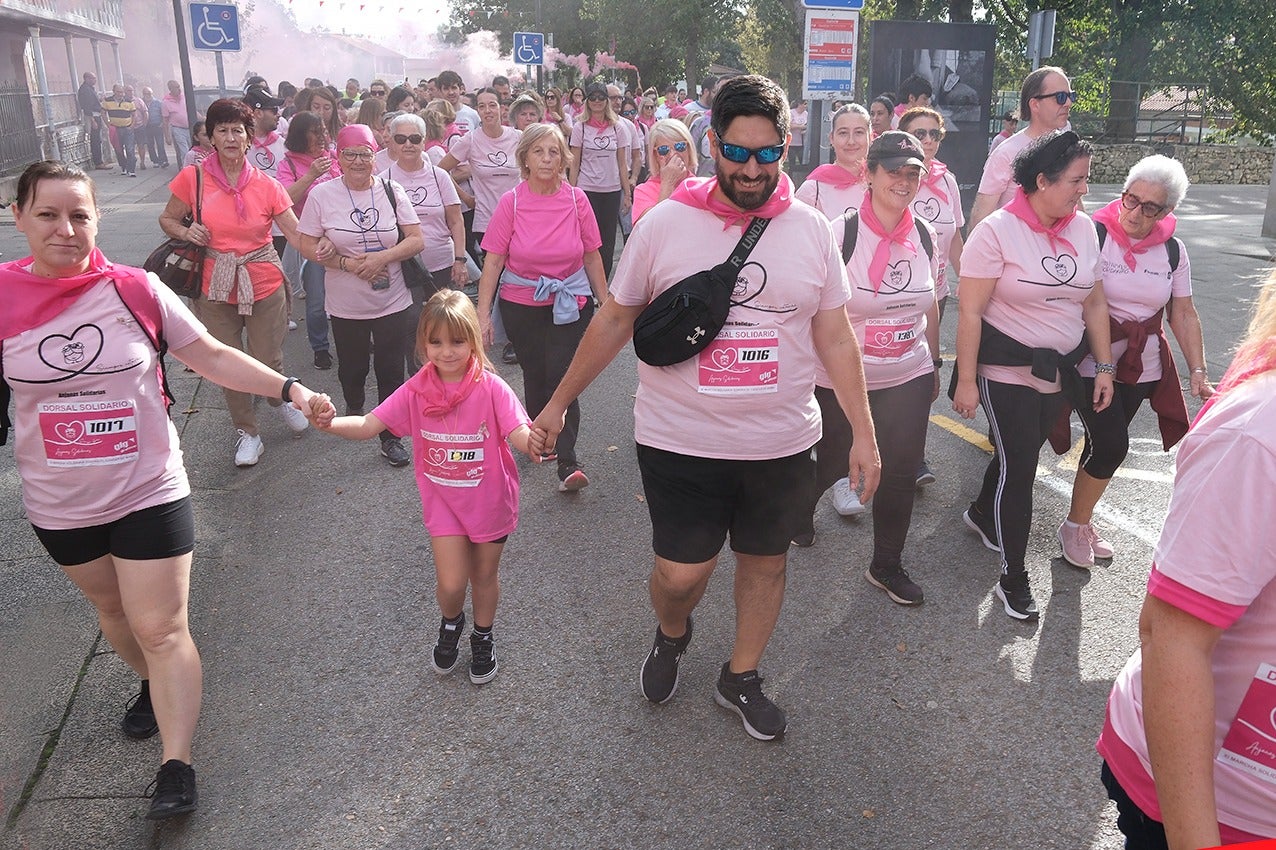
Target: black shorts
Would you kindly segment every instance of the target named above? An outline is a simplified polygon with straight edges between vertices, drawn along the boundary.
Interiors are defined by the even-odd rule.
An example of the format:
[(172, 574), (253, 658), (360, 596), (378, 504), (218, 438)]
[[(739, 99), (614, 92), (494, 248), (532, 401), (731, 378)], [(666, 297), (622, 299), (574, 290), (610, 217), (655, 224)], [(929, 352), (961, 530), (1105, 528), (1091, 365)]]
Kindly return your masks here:
[(691, 564), (709, 561), (718, 554), (729, 532), (732, 551), (744, 555), (772, 556), (786, 553), (793, 537), (802, 526), (806, 491), (813, 486), (814, 462), (809, 449), (790, 456), (768, 460), (724, 460), (683, 455), (638, 444), (637, 455), (653, 529), (652, 547), (657, 556), (678, 563)]
[(50, 530), (33, 526), (35, 533), (53, 559), (61, 566), (73, 566), (88, 563), (108, 554), (127, 560), (152, 560), (176, 557), (193, 551), (195, 537), (193, 511), (190, 496), (173, 502), (142, 509), (109, 523), (74, 529)]

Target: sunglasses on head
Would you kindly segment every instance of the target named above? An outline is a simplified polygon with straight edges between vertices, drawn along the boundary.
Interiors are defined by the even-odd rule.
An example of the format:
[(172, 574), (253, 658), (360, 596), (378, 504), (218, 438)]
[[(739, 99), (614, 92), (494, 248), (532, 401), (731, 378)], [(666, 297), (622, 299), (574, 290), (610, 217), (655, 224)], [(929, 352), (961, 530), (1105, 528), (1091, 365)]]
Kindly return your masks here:
[(924, 140), (928, 138), (936, 142), (941, 141), (944, 135), (944, 131), (937, 129), (920, 129), (918, 130), (909, 130), (913, 135), (920, 140)]
[(661, 156), (669, 156), (672, 150), (682, 154), (688, 150), (688, 144), (684, 141), (677, 141), (670, 145), (666, 144), (662, 144), (655, 147), (656, 153)]
[(1148, 218), (1155, 218), (1165, 211), (1167, 207), (1148, 201), (1143, 201), (1136, 196), (1128, 192), (1122, 192), (1121, 197), (1122, 206), (1126, 209), (1131, 211), (1138, 209), (1141, 211), (1142, 215)]
[(420, 134), (414, 134), (407, 135), (401, 134), (394, 134), (392, 137), (394, 142), (401, 145), (409, 143), (416, 145), (420, 145), (425, 138)]
[(756, 158), (759, 164), (765, 165), (774, 164), (782, 158), (785, 148), (784, 143), (753, 149), (720, 141), (720, 148), (723, 155), (728, 161), (739, 164), (746, 164), (752, 156)]
[(1037, 95), (1030, 98), (1034, 100), (1053, 98), (1058, 105), (1063, 105), (1069, 102), (1075, 102), (1079, 96), (1076, 91), (1058, 91), (1050, 93)]

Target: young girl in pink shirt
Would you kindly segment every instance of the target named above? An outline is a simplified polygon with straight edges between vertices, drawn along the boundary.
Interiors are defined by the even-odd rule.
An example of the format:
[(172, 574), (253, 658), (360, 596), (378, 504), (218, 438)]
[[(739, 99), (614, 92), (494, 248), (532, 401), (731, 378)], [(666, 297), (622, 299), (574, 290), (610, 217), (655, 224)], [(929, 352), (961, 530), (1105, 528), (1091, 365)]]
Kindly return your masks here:
[(511, 388), (493, 372), (481, 345), (477, 313), (466, 295), (452, 289), (435, 293), (423, 307), (417, 331), (417, 354), (427, 364), (368, 415), (335, 417), (331, 401), (325, 397), (311, 403), (318, 427), (350, 440), (367, 440), (387, 430), (397, 436), (411, 435), (415, 473), (436, 568), (437, 598), (442, 615), (438, 641), (433, 651), (432, 667), (440, 675), (450, 674), (457, 664), (459, 640), (465, 626), (464, 605), (467, 586), (471, 588), (474, 624), (471, 636), (470, 680), (477, 685), (491, 681), (498, 669), (491, 632), (499, 595), (498, 565), (505, 541), (517, 525), (519, 501), (518, 473), (509, 445), (529, 454), (530, 419)]

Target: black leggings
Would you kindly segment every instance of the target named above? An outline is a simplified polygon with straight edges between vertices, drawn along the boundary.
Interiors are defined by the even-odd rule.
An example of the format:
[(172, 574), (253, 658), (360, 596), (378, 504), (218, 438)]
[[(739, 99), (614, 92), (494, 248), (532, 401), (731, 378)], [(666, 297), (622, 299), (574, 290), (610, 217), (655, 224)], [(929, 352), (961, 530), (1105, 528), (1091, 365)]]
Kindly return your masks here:
[[(524, 403), (529, 414), (535, 418), (542, 411), (565, 374), (594, 311), (592, 300), (581, 309), (577, 322), (561, 325), (553, 324), (553, 306), (528, 306), (502, 299), (499, 305), (507, 334), (514, 347), (524, 378)], [(560, 474), (566, 469), (578, 463), (575, 448), (580, 422), (579, 401), (573, 401), (566, 411), (564, 427), (557, 440), (556, 449)]]
[[(408, 313), (407, 309), (389, 315), (372, 319), (349, 319), (331, 316), (332, 336), (338, 359), (338, 375), (347, 409), (350, 414), (365, 414), (365, 385), (369, 370), (370, 355), (377, 383), (378, 401), (383, 402), (404, 383), (404, 365), (410, 337)], [(382, 440), (394, 435), (384, 430), (381, 434)]]
[(475, 211), (472, 209), (462, 213), (466, 239), (465, 249), (468, 254), (481, 269), (483, 265), (483, 253), (473, 229)]
[(613, 192), (585, 192), (597, 221), (601, 239), (600, 251), (606, 276), (610, 281), (615, 248), (621, 198), (621, 189)]
[(1120, 784), (1105, 761), (1101, 769), (1101, 780), (1108, 793), (1108, 797), (1115, 802), (1118, 813), (1117, 827), (1126, 837), (1125, 850), (1167, 850), (1168, 844), (1163, 824), (1151, 818), (1139, 808)]
[[(1094, 479), (1109, 480), (1127, 457), (1129, 445), (1129, 425), (1142, 403), (1150, 397), (1158, 382), (1153, 381), (1136, 384), (1115, 383), (1112, 403), (1101, 412), (1095, 412), (1091, 404), (1082, 404), (1076, 409), (1084, 429), (1084, 443), (1080, 467)], [(1083, 378), (1087, 400), (1093, 397), (1094, 379)]]
[[(899, 566), (911, 521), (916, 489), (916, 472), (923, 455), (935, 378), (932, 372), (893, 387), (867, 392), (882, 465), (881, 483), (872, 501), (874, 533), (873, 565), (884, 570)], [(812, 516), (817, 500), (834, 482), (848, 475), (848, 455), (853, 443), (852, 430), (832, 389), (816, 386), (815, 392), (823, 423), (823, 435), (816, 447), (816, 484), (806, 516)]]
[(1040, 450), (1062, 409), (1063, 396), (1061, 392), (1043, 393), (1026, 386), (994, 382), (979, 376), (977, 380), (981, 401), (988, 419), (995, 452), (985, 472), (982, 488), (974, 504), (977, 511), (994, 519), (998, 538), (1002, 549), (1002, 572), (1006, 575), (1022, 575), (1025, 571), (1024, 560), (1031, 526), (1033, 489)]

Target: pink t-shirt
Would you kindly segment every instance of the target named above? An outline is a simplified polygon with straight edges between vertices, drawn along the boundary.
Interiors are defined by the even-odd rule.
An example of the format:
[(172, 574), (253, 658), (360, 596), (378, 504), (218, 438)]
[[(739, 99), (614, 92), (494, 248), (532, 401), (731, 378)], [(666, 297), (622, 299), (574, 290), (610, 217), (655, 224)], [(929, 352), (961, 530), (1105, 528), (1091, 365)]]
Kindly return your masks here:
[[(1089, 217), (1079, 211), (1060, 235), (1075, 247), (1075, 253), (1061, 247), (1056, 253), (1045, 236), (1032, 231), (1025, 222), (1002, 208), (992, 213), (975, 228), (963, 252), (962, 276), (997, 280), (983, 317), (988, 323), (1010, 337), (1032, 348), (1051, 348), (1063, 354), (1072, 351), (1080, 342), (1085, 329), (1081, 305), (1100, 276), (1097, 235)], [(1032, 375), (1030, 366), (999, 366), (980, 364), (977, 373), (988, 380), (1030, 387), (1044, 393), (1060, 391), (1059, 381), (1047, 382)]]
[(653, 175), (645, 181), (634, 186), (632, 210), (633, 221), (636, 222), (660, 200), (661, 182), (658, 176)]
[[(393, 248), (398, 242), (395, 212), (382, 180), (375, 177), (371, 189), (351, 191), (342, 180), (332, 180), (314, 187), (310, 193), (298, 226), (299, 232), (314, 237), (328, 236), (340, 255), (355, 256)], [(373, 289), (374, 282), (365, 281), (352, 273), (333, 268), (326, 269), (325, 286), (325, 308), (331, 316), (348, 319), (369, 319), (381, 317), (407, 309), (412, 304), (412, 296), (405, 286), (400, 263), (393, 262), (388, 265), (389, 287)], [(402, 186), (390, 181), (397, 208), (398, 222), (407, 225), (419, 223), (418, 216)]]
[[(239, 219), (233, 195), (220, 189), (206, 173), (203, 178), (202, 221), (211, 233), (209, 247), (219, 251), (245, 255), (270, 244), (274, 217), (292, 208), (292, 201), (278, 181), (256, 168), (245, 165), (249, 175), (242, 191), (247, 218)], [(266, 262), (255, 262), (246, 265), (254, 291), (254, 301), (261, 301), (273, 293), (285, 280), (276, 265)], [(193, 167), (185, 167), (168, 184), (172, 194), (195, 209), (196, 176)], [(206, 296), (215, 263), (205, 262), (203, 268), (203, 292)], [(233, 287), (227, 303), (238, 304), (237, 295)]]
[[(915, 231), (909, 237), (916, 250), (910, 252), (901, 245), (892, 244), (884, 278), (875, 292), (867, 270), (881, 239), (857, 215), (858, 232), (855, 248), (846, 269), (853, 296), (847, 303), (847, 311), (861, 349), (867, 389), (876, 390), (897, 386), (934, 371), (932, 356), (926, 336), (928, 311), (936, 301), (934, 282), (938, 271), (938, 259), (930, 260)], [(845, 231), (840, 219), (831, 225), (840, 251)], [(831, 386), (826, 372), (819, 366), (816, 383), (824, 387)]]
[[(176, 430), (168, 415), (156, 371), (158, 354), (108, 278), (87, 290), (77, 302), (49, 322), (3, 341), (3, 372), (14, 399), (14, 452), (21, 479), (24, 504), (31, 523), (45, 529), (72, 529), (111, 522), (140, 509), (173, 502), (190, 494)], [(206, 330), (165, 284), (147, 275), (159, 301), (164, 340), (177, 351), (197, 340)]]
[[(278, 179), (285, 190), (297, 182), (309, 169), (309, 164), (300, 165), (294, 157), (285, 156), (277, 165)], [(310, 193), (316, 186), (340, 176), (339, 166), (334, 163), (328, 172), (316, 179), (310, 186), (306, 188), (301, 197), (293, 206), (294, 213), (300, 217)]]
[[(1104, 293), (1111, 317), (1119, 322), (1146, 320), (1168, 304), (1171, 297), (1190, 297), (1192, 293), (1190, 266), (1186, 252), (1180, 243), (1180, 259), (1178, 268), (1171, 274), (1168, 254), (1163, 244), (1136, 256), (1136, 270), (1132, 273), (1124, 261), (1120, 247), (1110, 235), (1104, 243), (1101, 255), (1101, 267)], [(1150, 335), (1144, 349), (1141, 382), (1155, 381), (1161, 379), (1160, 342), (1156, 337)], [(1128, 347), (1127, 340), (1112, 341), (1112, 363), (1118, 362)], [(1095, 374), (1093, 357), (1088, 355), (1077, 368), (1083, 376), (1092, 378)], [(1164, 326), (1169, 324), (1168, 315), (1162, 318)]]
[[(541, 195), (532, 191), (525, 181), (500, 198), (481, 245), (483, 251), (504, 255), (506, 268), (521, 277), (537, 281), (541, 276), (562, 281), (583, 267), (584, 254), (601, 248), (601, 239), (597, 222), (583, 190), (572, 186), (564, 179), (555, 195)], [(552, 304), (553, 297), (540, 301), (535, 300), (532, 287), (504, 284), (500, 289), (500, 298), (533, 307)]]
[(485, 233), (497, 203), (503, 194), (514, 187), (520, 180), (520, 170), (515, 156), (515, 152), (522, 132), (513, 128), (503, 127), (499, 138), (493, 139), (482, 129), (459, 138), (449, 151), (456, 160), (469, 166), (471, 172), (470, 183), (475, 200), (474, 232)]
[(622, 120), (615, 123), (601, 129), (584, 122), (576, 124), (572, 129), (570, 148), (581, 148), (578, 165), (579, 173), (577, 184), (583, 190), (593, 192), (611, 192), (620, 190), (622, 186), (616, 150), (629, 147), (629, 136), (621, 126)]
[(994, 195), (998, 198), (997, 207), (1002, 207), (1013, 198), (1017, 185), (1014, 180), (1013, 171), (1014, 158), (1037, 137), (1029, 136), (1027, 127), (1011, 136), (989, 153), (979, 185), (978, 194)]
[(464, 535), (476, 542), (490, 542), (511, 533), (517, 525), (519, 502), (518, 471), (506, 438), (516, 429), (532, 422), (511, 388), (496, 374), (487, 372), (484, 379), (461, 404), (444, 416), (426, 416), (411, 379), (371, 412), (394, 434), (412, 439), (414, 469), (422, 501), (424, 523), (431, 536)]
[(402, 186), (418, 216), (425, 245), (420, 255), (421, 261), (427, 270), (435, 271), (451, 267), (456, 256), (460, 256), (464, 246), (455, 246), (446, 220), (446, 206), (460, 206), (460, 201), (454, 185), (447, 172), (428, 163), (417, 172), (407, 172), (396, 166), (391, 166), (381, 177), (395, 181)]
[(942, 190), (947, 200), (942, 199), (930, 188), (922, 183), (912, 206), (914, 216), (930, 224), (936, 233), (935, 249), (939, 264), (937, 280), (937, 297), (943, 299), (949, 295), (949, 287), (947, 277), (948, 258), (953, 240), (965, 224), (958, 184), (950, 171), (944, 175)]
[(170, 128), (189, 129), (188, 119), (184, 97), (173, 97), (170, 93), (166, 93), (161, 100), (161, 115), (169, 121)]
[(829, 183), (808, 179), (795, 191), (795, 198), (821, 211), (829, 221), (833, 221), (840, 218), (845, 213), (857, 211), (864, 199), (867, 186), (863, 181), (841, 189)]
[[(1271, 520), (1271, 490), (1276, 477), (1276, 374), (1268, 373), (1248, 381), (1215, 401), (1180, 444), (1173, 492), (1148, 587), (1149, 594), (1223, 630), (1210, 658), (1215, 691), (1214, 777), (1216, 802), (1224, 840), (1276, 836), (1276, 658), (1276, 537)], [(1144, 732), (1141, 654), (1136, 652), (1115, 680), (1098, 749), (1135, 803), (1152, 818), (1161, 819)]]
[[(826, 218), (807, 205), (795, 203), (771, 221), (739, 274), (734, 298), (748, 303), (731, 307), (725, 327), (714, 342), (698, 356), (665, 368), (638, 363), (639, 386), (635, 406), (635, 438), (640, 444), (682, 454), (709, 458), (757, 460), (785, 457), (810, 448), (821, 437), (821, 421), (813, 393), (817, 357), (810, 326), (817, 311), (841, 308), (850, 297), (845, 271)], [(724, 229), (722, 220), (711, 213), (670, 199), (653, 207), (634, 230), (612, 281), (611, 294), (621, 306), (645, 306), (670, 286), (693, 273), (726, 260), (743, 234), (740, 225)]]

